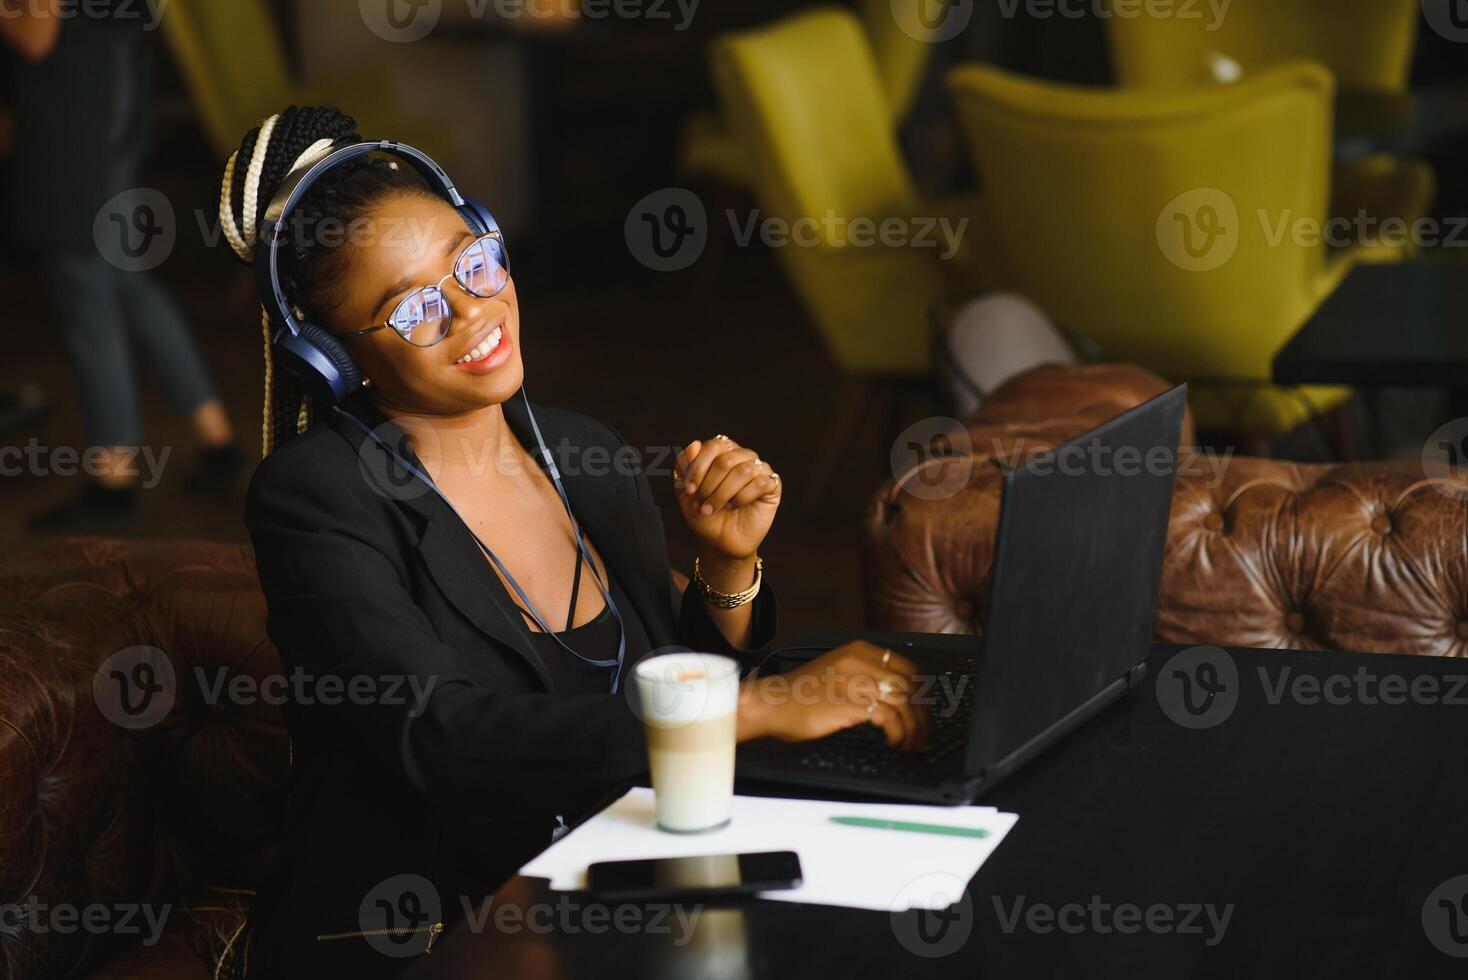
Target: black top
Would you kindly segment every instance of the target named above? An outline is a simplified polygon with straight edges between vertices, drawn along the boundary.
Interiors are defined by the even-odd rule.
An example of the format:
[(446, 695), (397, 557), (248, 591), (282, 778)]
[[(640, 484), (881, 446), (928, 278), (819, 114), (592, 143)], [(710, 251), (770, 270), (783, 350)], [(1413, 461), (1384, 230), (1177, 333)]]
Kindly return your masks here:
[[(586, 660), (615, 660), (619, 638), (618, 623), (604, 601), (600, 612), (589, 621), (557, 632), (554, 637), (539, 630), (527, 612), (520, 612), (532, 639), (551, 674), (551, 688), (556, 694), (571, 695), (606, 693), (610, 689), (612, 667), (595, 666)], [(635, 608), (622, 590), (616, 576), (611, 574), (608, 587), (620, 613), (626, 633), (625, 666), (652, 648)], [(569, 610), (574, 611), (579, 590), (583, 584), (599, 594), (595, 580), (581, 575), (587, 566), (577, 550), (572, 550), (578, 565), (573, 580)], [(507, 603), (515, 604), (510, 592), (499, 582), (498, 598)], [(561, 643), (570, 647), (580, 657), (567, 652)]]
[[(267, 630), (286, 668), (321, 684), (323, 697), (295, 700), (286, 707), (294, 751), (289, 811), (277, 854), (253, 908), (252, 974), (263, 977), (364, 976), (407, 961), (383, 956), (362, 938), (316, 939), (388, 927), (383, 909), (414, 909), (450, 924), (550, 842), (561, 821), (571, 825), (603, 796), (647, 769), (644, 732), (623, 691), (612, 695), (598, 678), (576, 680), (538, 645), (519, 610), (498, 599), (505, 589), (464, 522), (349, 420), (329, 417), (275, 450), (254, 473), (244, 510), (267, 607)], [(572, 458), (626, 459), (625, 442), (607, 424), (575, 412), (535, 406), (547, 446), (569, 453), (562, 481), (574, 516), (617, 583), (619, 608), (640, 624), (646, 640), (630, 635), (627, 668), (650, 649), (688, 649), (722, 653), (753, 667), (774, 638), (777, 610), (769, 577), (754, 600), (751, 648), (733, 649), (694, 590), (675, 591), (662, 518), (644, 474), (637, 468), (571, 466)], [(413, 464), (421, 467), (402, 431), (361, 395), (346, 400), (348, 410)], [(535, 446), (527, 409), (518, 393), (504, 405), (506, 420), (522, 446)], [(326, 691), (360, 690), (365, 677), (382, 696), (326, 697)]]

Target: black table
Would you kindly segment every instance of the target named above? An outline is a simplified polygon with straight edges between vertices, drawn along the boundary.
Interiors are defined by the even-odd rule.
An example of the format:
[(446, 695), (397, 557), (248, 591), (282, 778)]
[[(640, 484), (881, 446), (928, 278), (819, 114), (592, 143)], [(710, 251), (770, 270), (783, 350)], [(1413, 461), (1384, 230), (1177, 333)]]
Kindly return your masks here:
[[(704, 909), (690, 927), (651, 921), (658, 910), (638, 905), (612, 908), (546, 890), (542, 879), (515, 878), (496, 893), (487, 910), (509, 906), (508, 927), (456, 925), (406, 975), (416, 980), (479, 977), (779, 978), (1064, 977), (1254, 978), (1267, 977), (1464, 977), (1468, 953), (1468, 682), (1468, 662), (1394, 656), (1239, 650), (1209, 654), (1215, 675), (1194, 663), (1186, 677), (1221, 677), (1226, 688), (1211, 701), (1195, 701), (1205, 728), (1183, 727), (1162, 708), (1186, 719), (1174, 647), (1156, 647), (1149, 681), (982, 801), (1019, 813), (1019, 823), (947, 913), (884, 913), (759, 901)], [(1340, 704), (1300, 696), (1294, 687), (1313, 678)], [(1407, 703), (1380, 703), (1401, 684)], [(1047, 909), (1062, 915), (1065, 931), (1044, 916)], [(1233, 909), (1221, 933), (1215, 924), (1230, 905)]]
[(1351, 159), (1381, 153), (1399, 156), (1423, 154), (1444, 140), (1468, 132), (1468, 85), (1453, 83), (1421, 88), (1407, 93), (1394, 93), (1345, 88), (1338, 90), (1336, 99), (1335, 136), (1337, 159)]
[[(1356, 266), (1304, 326), (1274, 357), (1273, 380), (1278, 384), (1346, 384), (1366, 387), (1399, 386), (1468, 387), (1468, 264), (1418, 259), (1397, 264)], [(1468, 245), (1467, 224), (1460, 232), (1464, 245)]]

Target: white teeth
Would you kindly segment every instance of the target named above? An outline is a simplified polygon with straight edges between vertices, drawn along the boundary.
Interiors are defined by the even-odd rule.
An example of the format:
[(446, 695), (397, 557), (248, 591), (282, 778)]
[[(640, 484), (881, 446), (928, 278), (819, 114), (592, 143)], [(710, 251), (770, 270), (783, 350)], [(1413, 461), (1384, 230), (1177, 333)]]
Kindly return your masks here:
[(483, 359), (495, 350), (499, 344), (503, 333), (503, 327), (497, 327), (494, 331), (472, 350), (453, 363), (462, 364)]

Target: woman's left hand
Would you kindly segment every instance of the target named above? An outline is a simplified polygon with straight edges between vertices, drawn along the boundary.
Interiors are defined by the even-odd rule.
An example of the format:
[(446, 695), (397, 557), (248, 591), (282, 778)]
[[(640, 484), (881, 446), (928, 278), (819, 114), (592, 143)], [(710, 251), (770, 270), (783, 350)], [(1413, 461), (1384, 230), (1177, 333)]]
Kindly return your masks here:
[(738, 560), (753, 557), (769, 530), (780, 502), (783, 484), (777, 473), (752, 450), (740, 446), (726, 436), (720, 435), (708, 440), (694, 440), (677, 455), (674, 473), (675, 494), (685, 521), (704, 547), (723, 557)]

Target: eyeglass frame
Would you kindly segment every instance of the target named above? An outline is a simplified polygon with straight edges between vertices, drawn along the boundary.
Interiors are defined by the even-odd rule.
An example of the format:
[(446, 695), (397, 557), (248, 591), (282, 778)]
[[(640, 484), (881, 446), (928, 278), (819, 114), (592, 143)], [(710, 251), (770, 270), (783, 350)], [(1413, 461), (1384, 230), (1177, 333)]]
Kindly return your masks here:
[[(477, 236), (460, 251), (454, 262), (454, 270), (435, 283), (426, 284), (416, 287), (394, 306), (387, 321), (356, 331), (340, 335), (342, 340), (368, 335), (384, 329), (390, 329), (405, 342), (419, 349), (429, 349), (443, 342), (449, 336), (450, 330), (446, 329), (441, 337), (430, 344), (422, 345), (413, 344), (402, 332), (392, 325), (391, 319), (414, 294), (429, 288), (436, 288), (441, 294), (444, 281), (451, 279), (467, 294), (476, 298), (491, 298), (502, 292), (509, 282), (510, 264), (507, 245), (501, 232), (496, 229)], [(505, 283), (493, 293), (483, 296), (473, 292), (456, 278), (459, 263), (471, 247), (487, 239), (499, 240), (504, 258)], [(448, 318), (451, 327), (453, 313), (452, 304), (448, 304)]]

